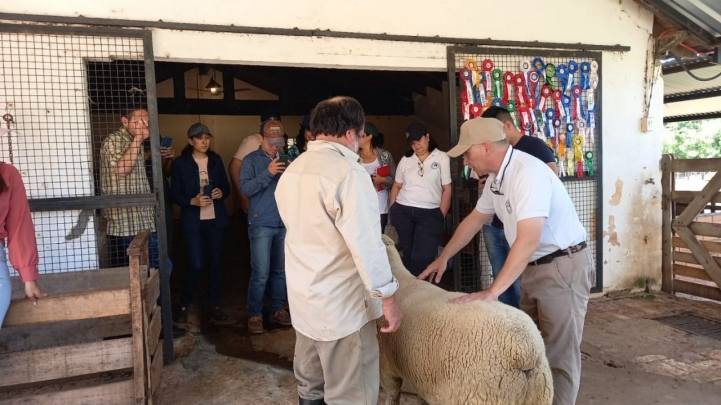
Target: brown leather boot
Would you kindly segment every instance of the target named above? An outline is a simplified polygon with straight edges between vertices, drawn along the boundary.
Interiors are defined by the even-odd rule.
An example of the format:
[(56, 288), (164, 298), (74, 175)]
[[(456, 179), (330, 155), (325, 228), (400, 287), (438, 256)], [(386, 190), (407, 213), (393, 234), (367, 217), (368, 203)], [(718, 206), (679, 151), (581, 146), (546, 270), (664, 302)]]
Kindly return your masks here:
[(260, 334), (264, 333), (263, 320), (262, 316), (253, 316), (248, 319), (248, 330), (250, 334)]
[(290, 314), (284, 309), (281, 309), (270, 316), (270, 321), (284, 326), (291, 326), (292, 324), (291, 318)]

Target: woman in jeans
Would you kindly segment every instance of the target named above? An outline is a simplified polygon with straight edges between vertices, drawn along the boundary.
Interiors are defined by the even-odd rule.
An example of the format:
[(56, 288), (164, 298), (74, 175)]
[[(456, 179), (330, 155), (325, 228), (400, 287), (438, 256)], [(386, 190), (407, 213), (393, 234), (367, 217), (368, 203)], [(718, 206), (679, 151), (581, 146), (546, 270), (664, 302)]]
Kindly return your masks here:
[(440, 239), (444, 231), (445, 216), (450, 208), (451, 192), (450, 160), (447, 154), (439, 150), (423, 125), (416, 123), (409, 126), (405, 135), (412, 149), (399, 162), (395, 176), (395, 183), (391, 191), (390, 201), (391, 205), (390, 212), (393, 224), (398, 234), (403, 262), (406, 268), (417, 277), (437, 258)]
[(188, 144), (174, 163), (171, 187), (174, 202), (181, 207), (181, 222), (189, 261), (180, 298), (181, 309), (175, 313), (175, 321), (181, 323), (187, 322), (187, 314), (204, 269), (207, 265), (209, 281), (208, 304), (210, 317), (217, 321), (224, 321), (228, 317), (220, 308), (221, 279), (222, 271), (222, 256), (228, 222), (228, 217), (224, 203), (230, 191), (229, 184), (221, 157), (210, 149), (212, 135), (207, 126), (197, 122), (191, 126), (187, 132)]
[(14, 166), (0, 162), (0, 246), (0, 269), (0, 329), (9, 307), (11, 299), (11, 285), (5, 249), (6, 247), (9, 254), (10, 261), (24, 283), (26, 297), (35, 300), (47, 296), (35, 282), (40, 277), (37, 267), (39, 259), (34, 227), (31, 217), (25, 189), (21, 176)]
[[(390, 190), (393, 186), (396, 169), (396, 165), (392, 156), (387, 150), (381, 149), (384, 142), (383, 135), (378, 130), (374, 124), (366, 122), (365, 127), (366, 136), (360, 139), (360, 149), (359, 153), (361, 157), (363, 166), (372, 177), (374, 186), (381, 187), (381, 190), (376, 189), (377, 191), (379, 202), (381, 229), (381, 233), (384, 233), (388, 220), (388, 214), (390, 194)], [(387, 165), (390, 173), (386, 176), (377, 175), (377, 169), (385, 167)]]

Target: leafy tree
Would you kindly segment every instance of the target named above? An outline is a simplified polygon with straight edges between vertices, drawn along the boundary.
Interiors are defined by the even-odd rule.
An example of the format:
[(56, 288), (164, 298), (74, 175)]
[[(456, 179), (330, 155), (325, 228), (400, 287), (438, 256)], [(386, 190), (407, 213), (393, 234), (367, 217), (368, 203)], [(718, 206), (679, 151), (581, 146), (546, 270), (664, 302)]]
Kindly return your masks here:
[(702, 125), (702, 121), (686, 121), (688, 122), (673, 123), (665, 125), (666, 130), (670, 132), (670, 136), (665, 137), (663, 144), (663, 154), (673, 154), (675, 158), (681, 159), (708, 158), (721, 157), (721, 130), (709, 137), (700, 135)]

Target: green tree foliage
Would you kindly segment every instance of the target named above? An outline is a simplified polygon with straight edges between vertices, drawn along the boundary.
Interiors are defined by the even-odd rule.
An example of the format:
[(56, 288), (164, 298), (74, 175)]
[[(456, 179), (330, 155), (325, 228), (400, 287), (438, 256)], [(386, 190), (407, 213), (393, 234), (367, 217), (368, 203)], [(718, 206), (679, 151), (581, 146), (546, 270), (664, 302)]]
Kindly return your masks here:
[(702, 125), (700, 121), (689, 121), (685, 122), (665, 124), (667, 132), (663, 144), (663, 154), (673, 154), (676, 159), (710, 158), (721, 157), (721, 129), (711, 136), (703, 136), (700, 134)]

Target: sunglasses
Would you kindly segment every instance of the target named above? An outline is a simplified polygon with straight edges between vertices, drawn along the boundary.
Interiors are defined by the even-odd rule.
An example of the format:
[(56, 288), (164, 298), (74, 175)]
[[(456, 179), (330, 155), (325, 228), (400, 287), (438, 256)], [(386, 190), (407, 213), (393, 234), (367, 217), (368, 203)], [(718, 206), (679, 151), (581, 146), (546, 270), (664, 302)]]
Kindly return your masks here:
[(418, 175), (422, 177), (424, 176), (424, 167), (423, 163), (419, 161), (418, 164)]

